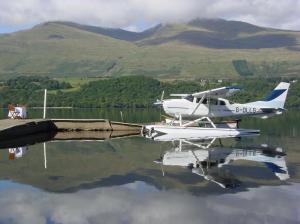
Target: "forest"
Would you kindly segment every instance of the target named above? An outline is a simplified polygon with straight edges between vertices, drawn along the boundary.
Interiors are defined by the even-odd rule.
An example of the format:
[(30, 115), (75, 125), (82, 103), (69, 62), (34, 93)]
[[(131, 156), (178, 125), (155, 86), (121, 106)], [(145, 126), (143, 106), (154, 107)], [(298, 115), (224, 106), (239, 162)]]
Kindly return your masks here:
[(0, 105), (3, 109), (9, 104), (15, 104), (25, 105), (29, 107), (41, 107), (43, 104), (43, 90), (48, 88), (47, 107), (69, 107), (92, 108), (142, 108), (153, 107), (153, 103), (160, 98), (163, 90), (165, 98), (171, 93), (190, 93), (223, 86), (236, 85), (240, 86), (242, 90), (234, 96), (229, 98), (229, 100), (243, 103), (244, 102), (259, 100), (267, 96), (274, 87), (281, 81), (288, 81), (292, 82), (287, 101), (286, 108), (300, 108), (300, 85), (297, 81), (290, 79), (277, 78), (267, 79), (247, 78), (235, 80), (202, 80), (184, 81), (180, 80), (168, 81), (161, 81), (150, 77), (142, 76), (126, 76), (115, 78), (110, 78), (87, 82), (76, 88), (66, 81), (59, 81), (55, 79), (46, 78), (42, 78), (35, 76), (22, 76), (16, 78), (7, 80), (0, 83)]

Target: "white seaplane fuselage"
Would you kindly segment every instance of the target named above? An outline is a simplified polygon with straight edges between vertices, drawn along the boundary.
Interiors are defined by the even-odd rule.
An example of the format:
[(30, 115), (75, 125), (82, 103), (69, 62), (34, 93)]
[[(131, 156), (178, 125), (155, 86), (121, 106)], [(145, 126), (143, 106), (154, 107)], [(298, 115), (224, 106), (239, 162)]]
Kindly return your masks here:
[[(178, 139), (214, 138), (218, 136), (221, 137), (236, 137), (253, 134), (259, 134), (259, 130), (232, 128), (224, 128), (218, 127), (212, 122), (210, 118), (219, 117), (230, 117), (255, 116), (263, 118), (267, 118), (276, 114), (280, 114), (285, 110), (284, 107), (290, 83), (282, 82), (271, 92), (269, 96), (262, 100), (242, 104), (229, 102), (227, 99), (219, 98), (220, 95), (230, 96), (239, 89), (235, 87), (223, 87), (206, 91), (190, 94), (172, 94), (172, 96), (179, 96), (182, 98), (163, 100), (163, 93), (160, 101), (155, 103), (162, 106), (166, 114), (175, 118), (173, 121), (157, 125), (145, 125), (142, 131), (143, 135), (150, 138), (159, 140)], [(192, 124), (203, 122), (204, 118), (210, 123), (211, 127), (191, 127)], [(187, 120), (192, 119), (192, 122), (183, 122), (183, 119)], [(179, 123), (174, 121), (177, 117), (179, 119)]]
[(265, 107), (261, 107), (262, 104), (257, 102), (255, 103), (248, 103), (244, 104), (234, 103), (229, 102), (229, 100), (221, 98), (213, 99), (210, 100), (209, 104), (203, 103), (199, 105), (197, 104), (198, 99), (195, 97), (192, 101), (188, 99), (173, 99), (165, 100), (163, 104), (163, 108), (166, 114), (173, 117), (178, 117), (180, 114), (182, 118), (195, 119), (199, 117), (218, 117), (241, 116), (265, 116), (267, 117), (271, 115), (277, 114), (281, 114), (282, 110), (275, 111), (270, 109), (269, 112)]
[(231, 103), (228, 99), (220, 98), (220, 95), (231, 95), (240, 89), (233, 87), (225, 87), (188, 95), (189, 94), (171, 94), (174, 95), (181, 95), (182, 98), (161, 100), (161, 104), (166, 114), (175, 118), (180, 116), (185, 119), (195, 119), (201, 117), (228, 117), (255, 116), (263, 118), (267, 118), (277, 114), (281, 114), (284, 110), (284, 106), (290, 84), (282, 81), (271, 93), (268, 97), (259, 101), (256, 101), (243, 104), (237, 103)]

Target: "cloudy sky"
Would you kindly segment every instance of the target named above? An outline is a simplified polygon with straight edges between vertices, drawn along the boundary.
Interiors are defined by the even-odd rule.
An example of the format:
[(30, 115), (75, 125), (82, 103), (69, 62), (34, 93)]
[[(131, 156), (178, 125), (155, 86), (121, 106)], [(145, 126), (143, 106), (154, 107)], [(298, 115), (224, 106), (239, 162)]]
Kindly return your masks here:
[(240, 20), (263, 26), (287, 29), (300, 30), (300, 0), (171, 0), (84, 0), (0, 0), (0, 32), (4, 33), (27, 28), (42, 22), (56, 20), (64, 20), (77, 22), (86, 24), (109, 27), (119, 27), (139, 31), (159, 23), (185, 22), (197, 17), (202, 18), (221, 18), (233, 20)]
[(84, 190), (69, 194), (61, 193), (56, 194), (44, 192), (26, 187), (16, 184), (12, 185), (8, 188), (2, 189), (0, 183), (0, 223), (28, 223), (32, 224), (51, 223), (79, 224), (114, 223), (130, 223), (134, 224), (155, 223), (170, 223), (174, 224), (189, 223), (193, 224), (204, 223), (269, 223), (277, 224), (282, 223), (299, 223), (300, 217), (300, 201), (299, 184), (280, 186), (275, 187), (269, 186), (252, 189), (246, 192), (242, 192), (234, 194), (226, 194), (217, 196), (211, 195), (203, 197), (197, 197), (186, 193), (171, 191), (158, 191), (154, 187), (147, 185), (142, 182), (135, 182), (130, 184), (108, 188), (101, 188), (89, 190)]

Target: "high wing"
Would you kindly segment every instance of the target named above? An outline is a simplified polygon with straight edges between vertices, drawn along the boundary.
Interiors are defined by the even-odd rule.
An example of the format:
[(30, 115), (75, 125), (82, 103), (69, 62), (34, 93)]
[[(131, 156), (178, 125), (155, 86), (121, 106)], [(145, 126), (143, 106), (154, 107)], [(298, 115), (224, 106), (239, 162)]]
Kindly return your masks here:
[(178, 97), (182, 97), (183, 98), (188, 96), (191, 94), (170, 94), (170, 96)]
[(170, 94), (170, 96), (182, 97), (182, 98), (186, 97), (190, 95), (199, 98), (204, 96), (208, 96), (212, 98), (224, 97), (228, 97), (234, 95), (237, 91), (241, 90), (241, 88), (237, 86), (230, 86), (226, 87), (222, 87), (214, 89), (204, 91), (191, 94)]
[(222, 87), (214, 89), (204, 91), (200, 92), (194, 93), (191, 95), (198, 98), (203, 96), (205, 95), (211, 97), (228, 97), (234, 95), (237, 91), (241, 90), (241, 88), (236, 86), (230, 86), (226, 87)]

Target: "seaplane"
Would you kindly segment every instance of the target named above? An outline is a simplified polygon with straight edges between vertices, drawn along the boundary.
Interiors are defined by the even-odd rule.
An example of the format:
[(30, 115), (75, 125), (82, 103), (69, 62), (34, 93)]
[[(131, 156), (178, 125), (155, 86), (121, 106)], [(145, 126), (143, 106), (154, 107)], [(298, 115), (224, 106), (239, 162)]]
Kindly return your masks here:
[[(142, 131), (143, 135), (153, 138), (163, 134), (180, 135), (184, 133), (187, 135), (190, 134), (196, 138), (197, 138), (200, 133), (200, 137), (206, 134), (211, 135), (214, 133), (220, 137), (229, 135), (232, 137), (247, 134), (258, 134), (260, 130), (248, 129), (238, 129), (238, 120), (235, 121), (233, 126), (229, 126), (230, 122), (221, 123), (222, 124), (215, 124), (210, 118), (227, 117), (239, 117), (252, 116), (265, 119), (275, 115), (281, 114), (285, 111), (284, 106), (287, 96), (290, 83), (284, 82), (280, 82), (272, 92), (265, 98), (261, 100), (243, 104), (237, 103), (233, 103), (223, 97), (229, 97), (238, 92), (241, 88), (234, 86), (230, 86), (218, 88), (190, 94), (171, 94), (170, 96), (180, 97), (175, 99), (163, 99), (164, 93), (163, 91), (161, 98), (154, 104), (162, 107), (165, 113), (171, 117), (166, 119), (164, 123), (144, 126)], [(202, 128), (198, 126), (202, 124)]]
[(259, 117), (265, 119), (273, 115), (281, 114), (285, 111), (284, 107), (290, 83), (282, 82), (264, 99), (243, 104), (237, 103), (233, 103), (228, 100), (220, 97), (230, 97), (242, 89), (237, 86), (230, 86), (218, 88), (190, 94), (170, 94), (170, 96), (181, 97), (176, 99), (163, 99), (163, 93), (161, 99), (154, 103), (156, 105), (161, 105), (168, 116), (179, 118), (179, 116), (188, 119), (195, 119), (201, 117), (208, 117), (213, 118), (217, 117), (252, 116)]
[(212, 142), (199, 142), (183, 140), (179, 140), (178, 145), (171, 150), (165, 152), (159, 159), (154, 161), (156, 163), (161, 164), (163, 173), (164, 176), (165, 174), (163, 166), (174, 166), (185, 167), (191, 170), (192, 173), (199, 176), (208, 181), (216, 184), (223, 188), (234, 188), (240, 185), (240, 181), (226, 168), (235, 161), (249, 161), (264, 164), (279, 180), (284, 181), (289, 179), (289, 174), (285, 159), (285, 154), (281, 147), (271, 147), (265, 144), (254, 146), (250, 146), (243, 148), (222, 147), (222, 146), (212, 147)]

